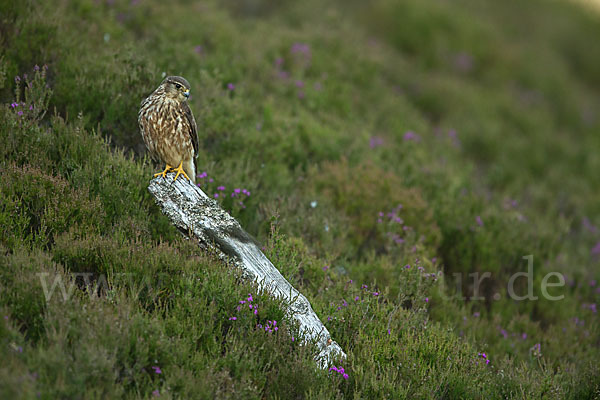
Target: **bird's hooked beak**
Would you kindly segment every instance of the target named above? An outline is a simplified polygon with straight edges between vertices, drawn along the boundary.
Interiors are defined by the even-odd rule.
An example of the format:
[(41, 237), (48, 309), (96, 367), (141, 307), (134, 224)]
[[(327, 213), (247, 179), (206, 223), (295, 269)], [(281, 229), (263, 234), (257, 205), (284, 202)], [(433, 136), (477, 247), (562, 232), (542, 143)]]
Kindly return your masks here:
[(183, 94), (185, 94), (183, 95), (187, 98), (189, 98), (190, 94), (190, 90), (188, 89), (186, 89)]

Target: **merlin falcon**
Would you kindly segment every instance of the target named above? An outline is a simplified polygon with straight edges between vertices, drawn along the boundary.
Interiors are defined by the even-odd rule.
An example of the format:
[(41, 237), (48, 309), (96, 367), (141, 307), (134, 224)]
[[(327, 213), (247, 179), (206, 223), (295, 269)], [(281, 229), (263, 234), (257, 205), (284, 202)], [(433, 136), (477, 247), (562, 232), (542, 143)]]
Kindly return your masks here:
[(166, 164), (165, 170), (154, 175), (165, 177), (170, 170), (176, 172), (175, 181), (181, 174), (193, 183), (195, 183), (196, 174), (195, 159), (198, 152), (198, 138), (196, 121), (187, 102), (190, 92), (190, 84), (185, 78), (177, 76), (170, 76), (165, 78), (155, 91), (142, 101), (138, 117), (141, 134), (151, 157), (156, 160)]

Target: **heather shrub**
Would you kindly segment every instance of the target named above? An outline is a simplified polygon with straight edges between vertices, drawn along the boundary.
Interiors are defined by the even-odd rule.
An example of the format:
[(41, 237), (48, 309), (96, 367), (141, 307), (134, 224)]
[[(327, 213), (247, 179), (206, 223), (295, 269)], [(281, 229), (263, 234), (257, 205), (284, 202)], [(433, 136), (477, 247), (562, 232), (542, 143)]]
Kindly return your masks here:
[[(6, 225), (3, 224), (3, 242), (13, 235), (13, 241), (17, 237), (28, 238), (30, 244), (45, 247), (52, 244), (56, 235), (64, 232), (74, 225), (80, 225), (80, 229), (84, 229), (91, 232), (97, 231), (105, 212), (96, 199), (91, 199), (88, 192), (81, 190), (77, 190), (69, 186), (66, 180), (44, 174), (41, 170), (27, 166), (20, 168), (10, 165), (1, 171), (2, 183), (2, 212)], [(64, 206), (69, 203), (69, 207)]]
[(418, 189), (406, 187), (396, 175), (385, 171), (371, 164), (367, 164), (351, 167), (346, 160), (337, 163), (324, 165), (323, 169), (314, 178), (314, 190), (326, 201), (332, 202), (334, 208), (343, 214), (348, 221), (348, 226), (352, 231), (349, 238), (352, 248), (357, 249), (358, 255), (372, 251), (379, 253), (388, 253), (400, 247), (402, 253), (408, 253), (412, 247), (419, 243), (430, 248), (435, 248), (439, 239), (439, 232), (430, 210)]

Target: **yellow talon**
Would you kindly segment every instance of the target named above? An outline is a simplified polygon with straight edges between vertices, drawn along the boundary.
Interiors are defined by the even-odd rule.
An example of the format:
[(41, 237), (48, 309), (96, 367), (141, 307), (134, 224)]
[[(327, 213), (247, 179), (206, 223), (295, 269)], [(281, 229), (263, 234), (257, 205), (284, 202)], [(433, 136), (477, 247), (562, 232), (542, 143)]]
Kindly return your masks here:
[(154, 174), (154, 177), (161, 176), (164, 178), (166, 177), (167, 172), (174, 168), (172, 167), (168, 164), (166, 164), (165, 170), (161, 172)]
[(190, 179), (185, 172), (182, 167), (182, 163), (181, 161), (178, 167), (173, 170), (178, 173), (175, 175), (174, 181), (180, 176), (178, 175), (183, 175), (186, 179), (190, 180)]

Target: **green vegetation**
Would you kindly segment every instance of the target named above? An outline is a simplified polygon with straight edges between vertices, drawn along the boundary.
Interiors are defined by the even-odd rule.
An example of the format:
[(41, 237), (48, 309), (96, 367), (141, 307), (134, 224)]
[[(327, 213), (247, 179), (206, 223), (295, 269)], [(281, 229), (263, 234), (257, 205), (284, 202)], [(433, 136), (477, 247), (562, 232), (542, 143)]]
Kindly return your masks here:
[[(0, 398), (406, 398), (600, 398), (600, 336), (597, 307), (600, 296), (600, 46), (600, 17), (565, 1), (550, 0), (279, 1), (164, 2), (128, 0), (8, 1), (0, 6)], [(158, 167), (147, 160), (136, 120), (140, 101), (158, 85), (165, 73), (185, 76), (192, 84), (191, 104), (200, 130), (199, 182), (209, 195), (222, 192), (221, 203), (262, 243), (269, 258), (307, 298), (349, 357), (337, 364), (344, 372), (316, 369), (310, 346), (300, 346), (297, 329), (284, 319), (280, 305), (182, 237), (157, 208), (146, 186)], [(526, 255), (533, 255), (533, 291), (538, 300), (512, 300), (506, 290), (511, 275), (527, 269)], [(547, 289), (559, 302), (545, 298), (540, 288), (545, 275), (555, 271), (564, 274), (567, 285)], [(490, 272), (477, 291), (470, 274)], [(245, 189), (243, 205), (229, 195), (236, 187)], [(527, 293), (525, 278), (518, 278), (515, 293)], [(250, 295), (257, 314), (247, 308)]]

